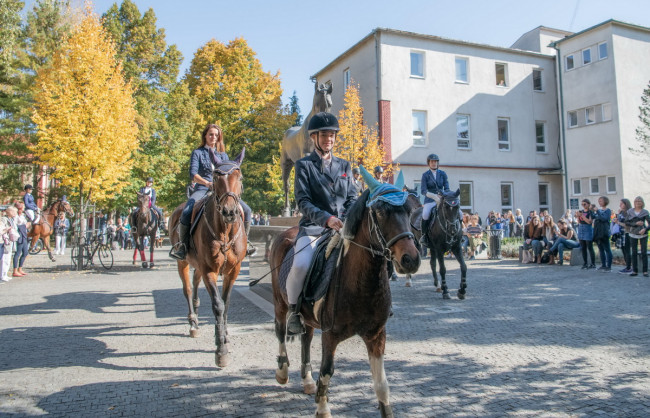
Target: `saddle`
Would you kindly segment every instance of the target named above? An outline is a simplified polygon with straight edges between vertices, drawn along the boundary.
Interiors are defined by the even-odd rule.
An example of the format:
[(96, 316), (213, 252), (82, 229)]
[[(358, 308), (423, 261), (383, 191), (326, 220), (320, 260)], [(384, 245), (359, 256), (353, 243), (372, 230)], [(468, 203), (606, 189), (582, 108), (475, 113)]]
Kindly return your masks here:
[[(410, 224), (411, 228), (421, 233), (421, 226), (423, 211), (424, 207), (419, 207), (413, 211), (410, 217)], [(437, 206), (431, 209), (430, 222), (431, 226), (435, 220), (437, 216)]]
[[(313, 312), (316, 319), (322, 324), (322, 312), (321, 307), (330, 285), (331, 279), (340, 261), (341, 250), (343, 241), (339, 235), (335, 235), (336, 239), (331, 236), (327, 236), (317, 245), (303, 286), (303, 290), (297, 301), (297, 306), (299, 310), (302, 304), (306, 304)], [(281, 265), (279, 275), (279, 284), (283, 293), (286, 294), (286, 290), (287, 278), (292, 265), (293, 259), (296, 249), (294, 245), (287, 253)]]

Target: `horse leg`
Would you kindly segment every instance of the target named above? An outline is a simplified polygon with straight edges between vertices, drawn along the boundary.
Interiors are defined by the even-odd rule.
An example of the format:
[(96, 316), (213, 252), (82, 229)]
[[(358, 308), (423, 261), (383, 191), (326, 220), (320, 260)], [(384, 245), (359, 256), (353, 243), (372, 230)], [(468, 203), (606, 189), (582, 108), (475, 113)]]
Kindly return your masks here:
[(227, 321), (230, 298), (233, 286), (239, 273), (240, 269), (240, 264), (234, 264), (232, 268), (224, 273), (222, 279), (222, 295), (224, 303), (224, 315), (223, 313), (224, 320), (225, 344), (229, 344), (227, 325)]
[(384, 367), (384, 354), (386, 335), (385, 327), (378, 334), (371, 337), (363, 337), (368, 352), (369, 360), (373, 382), (373, 386), (379, 403), (380, 412), (382, 417), (393, 417), (392, 409), (389, 403), (389, 388)]
[(226, 328), (224, 318), (225, 304), (220, 295), (218, 287), (218, 274), (214, 272), (209, 272), (203, 275), (205, 285), (211, 299), (213, 313), (215, 317), (215, 342), (216, 346), (215, 357), (215, 362), (218, 367), (224, 367), (229, 363), (228, 347), (226, 341)]
[[(191, 338), (197, 338), (199, 330), (198, 327), (198, 316), (195, 311), (192, 301), (192, 290), (189, 277), (190, 267), (188, 263), (183, 261), (178, 261), (177, 264), (178, 274), (182, 281), (183, 293), (186, 299), (188, 306), (188, 322), (190, 326), (190, 330), (189, 334)], [(195, 269), (194, 276), (196, 279), (197, 272)]]
[(200, 301), (198, 293), (199, 286), (201, 278), (201, 273), (194, 269), (193, 280), (192, 299), (192, 303), (197, 320), (196, 327), (198, 332), (198, 309), (200, 305)]
[(133, 239), (133, 248), (134, 246), (133, 260), (132, 264), (135, 265), (136, 263), (138, 251), (139, 243), (139, 238), (136, 236), (134, 236)]
[(411, 274), (407, 274), (406, 277), (405, 287), (412, 287), (412, 285)]
[(288, 311), (288, 306), (283, 302), (279, 302), (276, 298), (275, 303), (275, 331), (279, 344), (279, 353), (277, 358), (278, 366), (276, 370), (276, 381), (281, 384), (286, 384), (289, 379), (288, 373), (289, 361), (286, 346), (286, 336), (287, 332), (286, 325), (286, 319)]
[(154, 266), (154, 247), (153, 243), (155, 242), (155, 235), (152, 235), (150, 238), (152, 244), (150, 247), (150, 257), (149, 268), (153, 268)]
[(461, 271), (461, 282), (460, 287), (457, 293), (458, 298), (462, 300), (465, 299), (466, 291), (466, 277), (467, 267), (463, 257), (462, 251), (460, 246), (453, 248), (452, 251), (457, 261), (459, 262)]
[(448, 288), (446, 282), (446, 268), (444, 262), (444, 252), (439, 251), (435, 254), (437, 255), (440, 273), (441, 279), (441, 287), (443, 295), (443, 299), (450, 299)]
[(317, 404), (316, 417), (331, 417), (331, 412), (328, 403), (328, 389), (331, 378), (334, 372), (334, 355), (338, 342), (330, 332), (326, 332), (321, 336), (322, 344), (322, 357), (320, 370), (315, 398)]
[(314, 332), (314, 328), (306, 325), (306, 332), (301, 335), (301, 380), (304, 393), (310, 395), (316, 393), (316, 385), (312, 375), (312, 367), (310, 363), (310, 350)]
[(437, 269), (436, 265), (437, 261), (437, 251), (432, 247), (430, 250), (430, 264), (433, 277), (434, 281), (434, 285), (436, 288), (436, 292), (441, 292), (441, 288), (439, 286), (438, 277), (436, 269)]
[(143, 268), (147, 268), (146, 255), (145, 257), (144, 246), (144, 236), (141, 236), (139, 245), (138, 245)]
[(49, 236), (45, 237), (46, 236), (42, 236), (43, 245), (47, 251), (49, 259), (53, 262), (57, 261), (56, 260), (56, 259), (52, 253), (51, 250), (49, 243)]

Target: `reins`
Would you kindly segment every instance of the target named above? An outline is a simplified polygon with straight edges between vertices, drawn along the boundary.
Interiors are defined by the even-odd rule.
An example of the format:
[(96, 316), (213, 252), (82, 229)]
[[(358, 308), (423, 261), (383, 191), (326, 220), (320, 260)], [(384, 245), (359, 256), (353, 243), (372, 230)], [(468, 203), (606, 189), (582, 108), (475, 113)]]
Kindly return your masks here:
[[(445, 236), (445, 243), (449, 248), (457, 237), (460, 230), (460, 220), (457, 216), (451, 223), (447, 218), (448, 217), (443, 215), (446, 213), (442, 210), (438, 218), (442, 221), (440, 226)], [(445, 204), (444, 197), (442, 204)], [(453, 208), (456, 206), (447, 205)], [(442, 224), (444, 221), (444, 225)]]

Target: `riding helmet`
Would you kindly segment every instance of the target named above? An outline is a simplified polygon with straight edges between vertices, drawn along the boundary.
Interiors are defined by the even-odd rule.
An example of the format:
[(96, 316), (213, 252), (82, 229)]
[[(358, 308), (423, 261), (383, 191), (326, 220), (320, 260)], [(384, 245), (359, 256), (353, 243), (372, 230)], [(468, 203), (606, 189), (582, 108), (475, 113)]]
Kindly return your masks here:
[(154, 182), (153, 177), (147, 177), (146, 182), (150, 182), (152, 183)]
[(332, 131), (339, 132), (339, 124), (337, 118), (333, 114), (325, 112), (319, 112), (312, 117), (309, 122), (308, 127), (308, 132), (309, 134), (321, 131)]
[(360, 169), (358, 167), (354, 167), (352, 170), (352, 174), (360, 174)]
[(384, 171), (384, 169), (380, 166), (376, 166), (374, 169), (374, 173), (383, 173)]
[(427, 158), (427, 164), (430, 161), (439, 161), (439, 158), (437, 154), (435, 154), (431, 153), (433, 154), (429, 154)]
[(24, 187), (25, 192), (27, 190), (32, 190), (33, 188), (34, 187), (30, 184), (26, 184)]

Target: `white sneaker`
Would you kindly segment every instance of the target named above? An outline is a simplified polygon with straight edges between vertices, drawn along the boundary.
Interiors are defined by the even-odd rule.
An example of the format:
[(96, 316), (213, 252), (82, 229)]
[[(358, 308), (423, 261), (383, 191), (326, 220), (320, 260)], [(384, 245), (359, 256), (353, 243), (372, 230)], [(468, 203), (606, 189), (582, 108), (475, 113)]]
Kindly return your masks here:
[(8, 276), (7, 276), (3, 278), (2, 277), (1, 281), (6, 282), (10, 281), (11, 279), (12, 281), (12, 277)]

